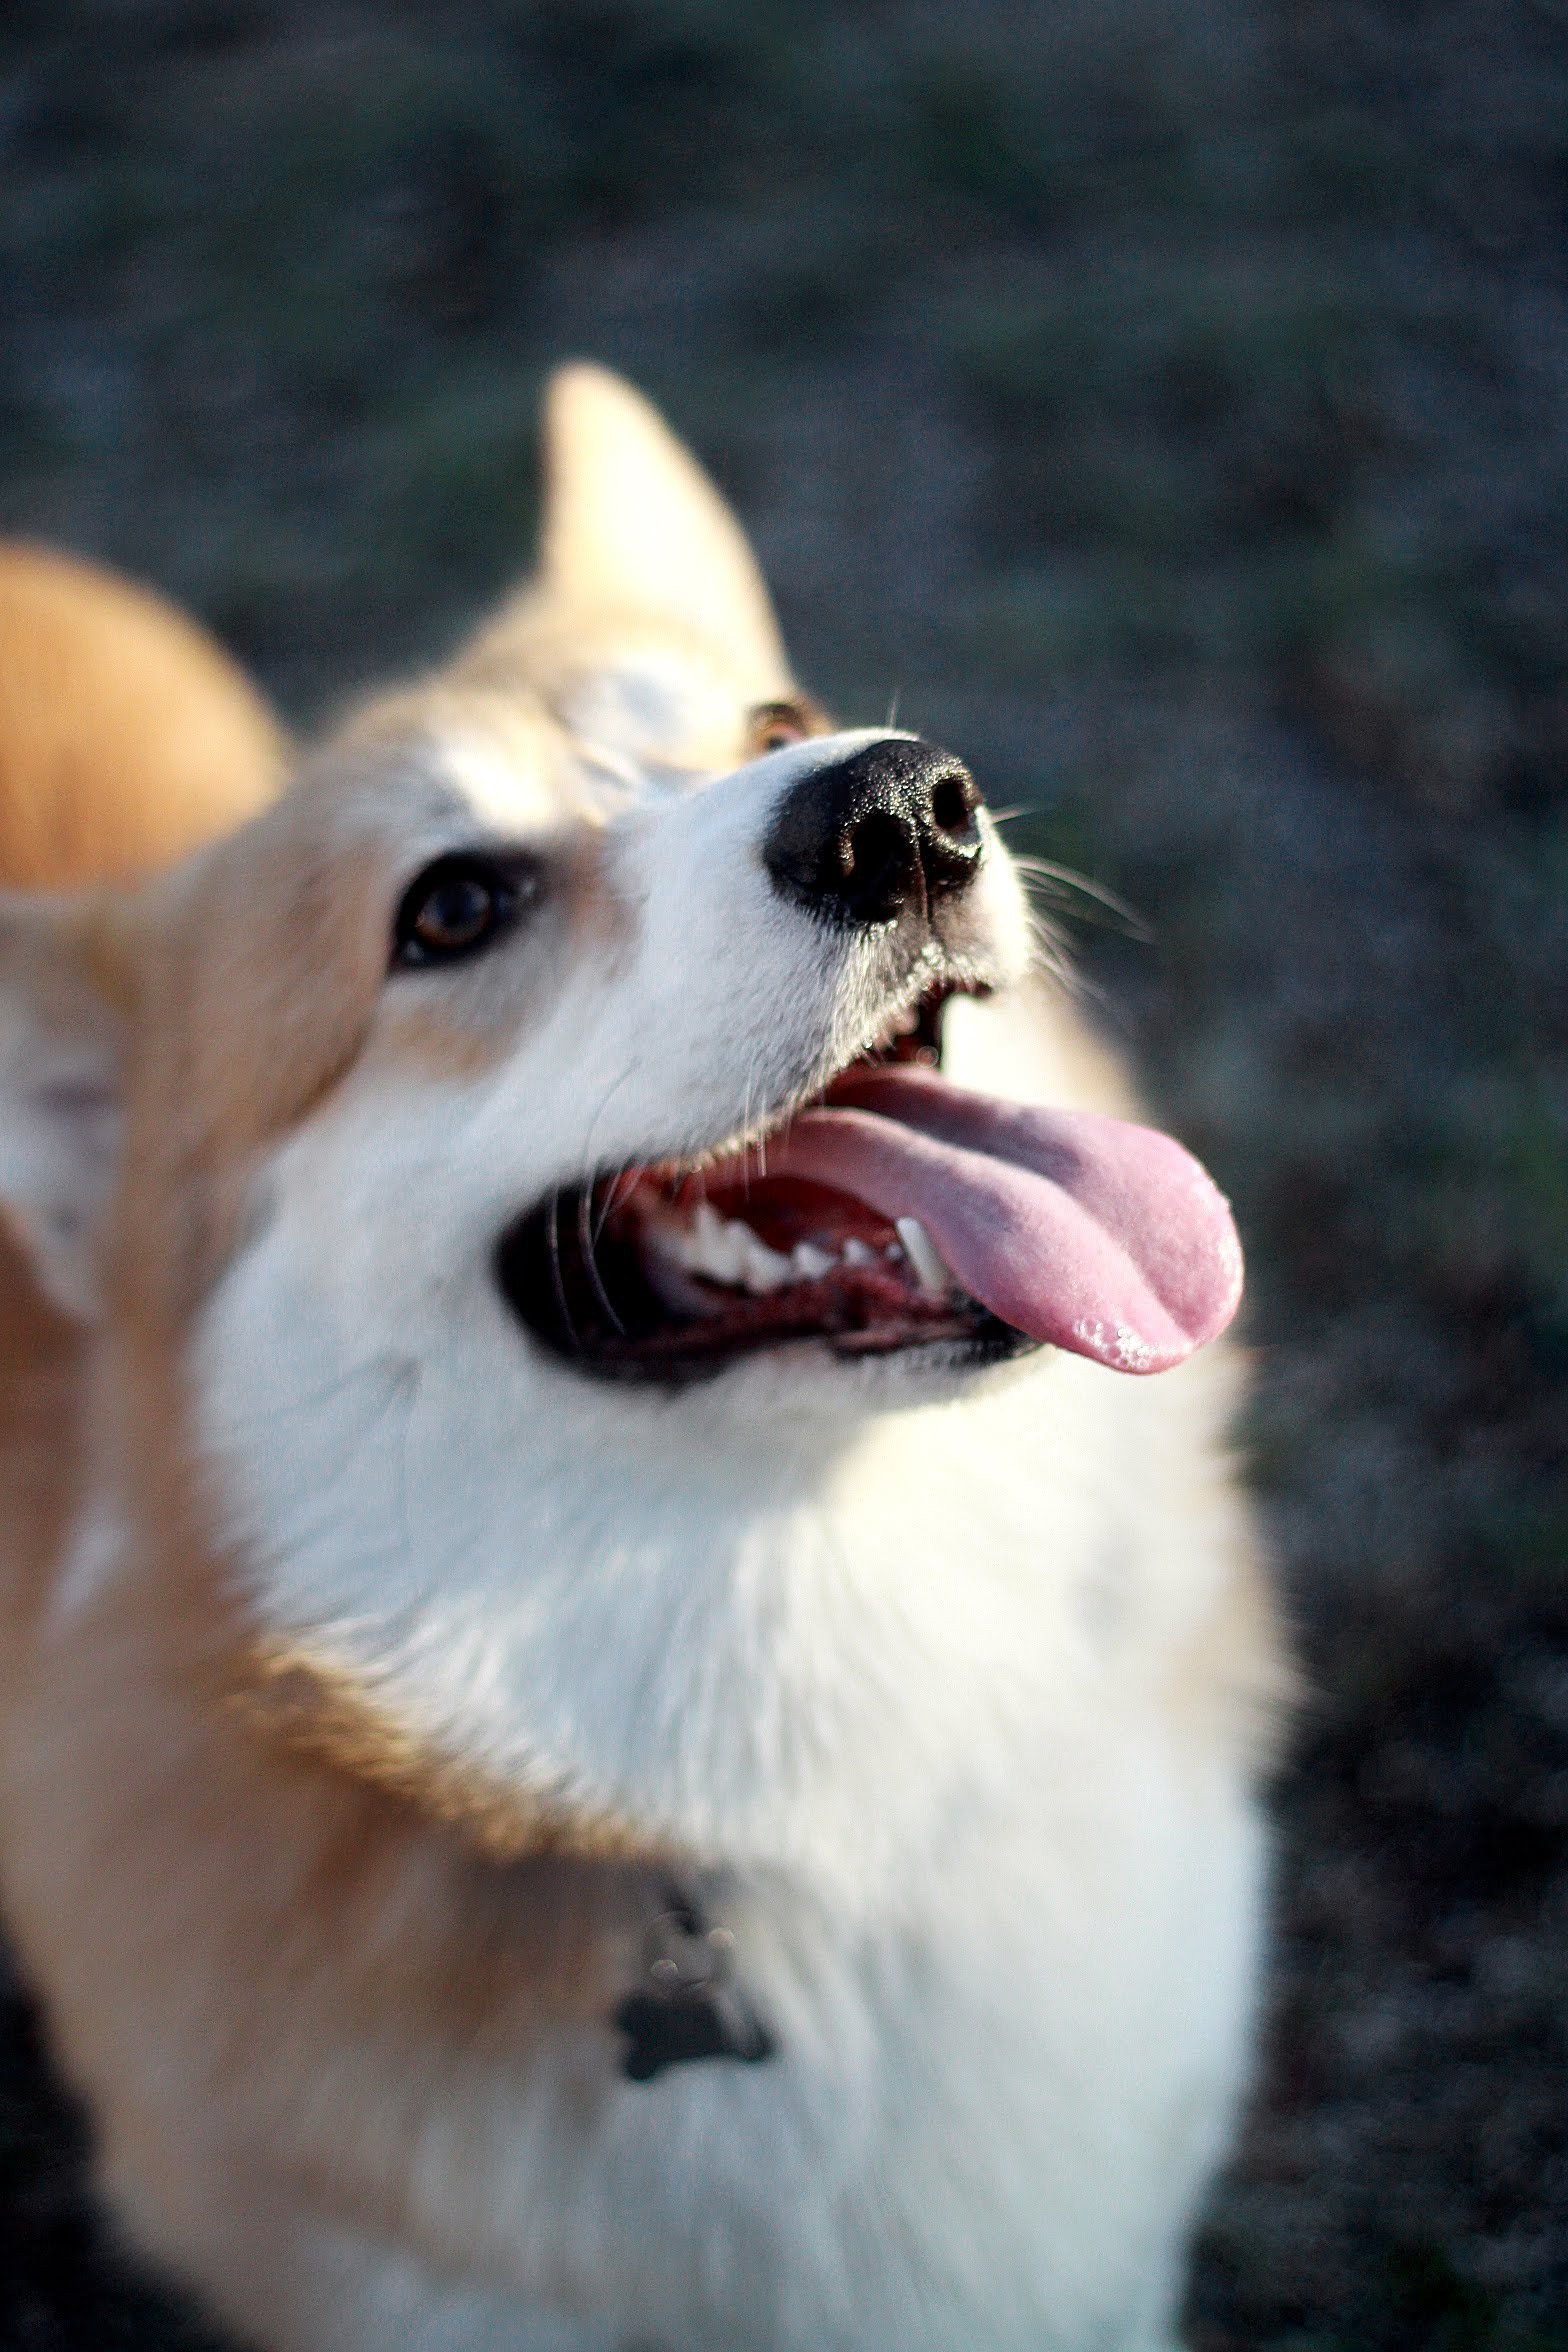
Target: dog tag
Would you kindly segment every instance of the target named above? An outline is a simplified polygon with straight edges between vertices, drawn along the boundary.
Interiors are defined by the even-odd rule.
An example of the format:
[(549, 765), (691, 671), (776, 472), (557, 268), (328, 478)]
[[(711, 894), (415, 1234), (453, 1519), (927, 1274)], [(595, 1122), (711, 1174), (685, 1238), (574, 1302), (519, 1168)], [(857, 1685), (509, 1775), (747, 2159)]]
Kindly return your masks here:
[(628, 2040), (621, 2071), (634, 2082), (650, 2082), (670, 2066), (701, 2059), (726, 2058), (753, 2064), (773, 2055), (775, 2044), (735, 1982), (735, 1940), (729, 1929), (707, 1927), (690, 1898), (672, 1884), (666, 1891), (666, 1906), (650, 1924), (644, 1942), (642, 1973), (638, 1987), (617, 2006), (613, 2021)]

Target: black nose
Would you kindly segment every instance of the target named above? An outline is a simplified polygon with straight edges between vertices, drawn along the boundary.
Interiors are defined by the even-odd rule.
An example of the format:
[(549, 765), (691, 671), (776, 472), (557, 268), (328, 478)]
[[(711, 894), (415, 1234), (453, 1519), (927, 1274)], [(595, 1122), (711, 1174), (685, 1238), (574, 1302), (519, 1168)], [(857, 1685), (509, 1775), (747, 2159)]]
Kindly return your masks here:
[(965, 767), (949, 753), (916, 738), (883, 739), (806, 777), (783, 799), (764, 845), (764, 861), (777, 889), (794, 900), (838, 923), (869, 927), (894, 921), (911, 906), (927, 911), (970, 884), (980, 865), (979, 792)]

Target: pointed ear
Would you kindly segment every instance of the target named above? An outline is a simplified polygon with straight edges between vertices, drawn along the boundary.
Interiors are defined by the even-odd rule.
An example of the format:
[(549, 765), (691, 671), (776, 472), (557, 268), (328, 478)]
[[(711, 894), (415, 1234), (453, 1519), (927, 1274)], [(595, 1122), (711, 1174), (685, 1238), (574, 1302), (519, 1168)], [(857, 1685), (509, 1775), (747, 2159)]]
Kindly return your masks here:
[(123, 1024), (97, 973), (85, 910), (74, 902), (0, 895), (0, 1212), (45, 1294), (74, 1317), (93, 1321), (100, 1309), (99, 1250), (103, 1214), (114, 1177), (121, 1127)]
[(546, 389), (543, 419), (544, 497), (540, 573), (544, 593), (572, 605), (638, 611), (674, 620), (731, 656), (745, 673), (788, 687), (789, 668), (766, 586), (740, 526), (718, 491), (648, 402), (618, 376), (581, 362), (556, 371)]

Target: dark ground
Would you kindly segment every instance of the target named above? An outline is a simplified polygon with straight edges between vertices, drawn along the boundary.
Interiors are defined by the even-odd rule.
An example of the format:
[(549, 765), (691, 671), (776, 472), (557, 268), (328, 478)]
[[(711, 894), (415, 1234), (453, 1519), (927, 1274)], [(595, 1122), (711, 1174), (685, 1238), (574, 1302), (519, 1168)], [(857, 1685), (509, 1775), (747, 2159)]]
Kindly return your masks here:
[[(1085, 929), (1081, 947), (1155, 1100), (1232, 1192), (1249, 1245), (1260, 1387), (1250, 1438), (1314, 1692), (1277, 1805), (1285, 1843), (1266, 2060), (1245, 2143), (1214, 2204), (1191, 2303), (1201, 2352), (1548, 2352), (1568, 2346), (1568, 175), (1568, 16), (1562, 0), (1000, 0), (334, 7), (307, 0), (12, 0), (0, 9), (0, 529), (62, 539), (155, 578), (207, 616), (296, 714), (449, 638), (522, 564), (532, 515), (532, 392), (549, 359), (586, 351), (634, 374), (711, 460), (758, 535), (805, 677), (850, 718), (899, 713), (965, 752), (1029, 845), (1086, 871), (1138, 906), (1154, 939)], [(0, 2046), (0, 2348), (165, 2348), (197, 2339), (117, 2272), (80, 2198), (78, 2154), (15, 1998)]]

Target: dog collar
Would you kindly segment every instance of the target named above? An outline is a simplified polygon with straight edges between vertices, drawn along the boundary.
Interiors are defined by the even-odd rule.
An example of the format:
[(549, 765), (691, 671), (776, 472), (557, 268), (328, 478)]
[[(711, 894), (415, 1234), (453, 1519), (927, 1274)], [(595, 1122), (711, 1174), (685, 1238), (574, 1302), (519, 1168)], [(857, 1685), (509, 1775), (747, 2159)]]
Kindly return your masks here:
[(654, 1911), (644, 1935), (638, 1984), (616, 2006), (612, 2022), (626, 2040), (620, 2070), (631, 2082), (648, 2083), (672, 2066), (703, 2059), (727, 2059), (754, 2064), (772, 2057), (777, 2045), (736, 1980), (734, 1933), (708, 1924), (693, 1893), (663, 1874), (653, 1888)]

